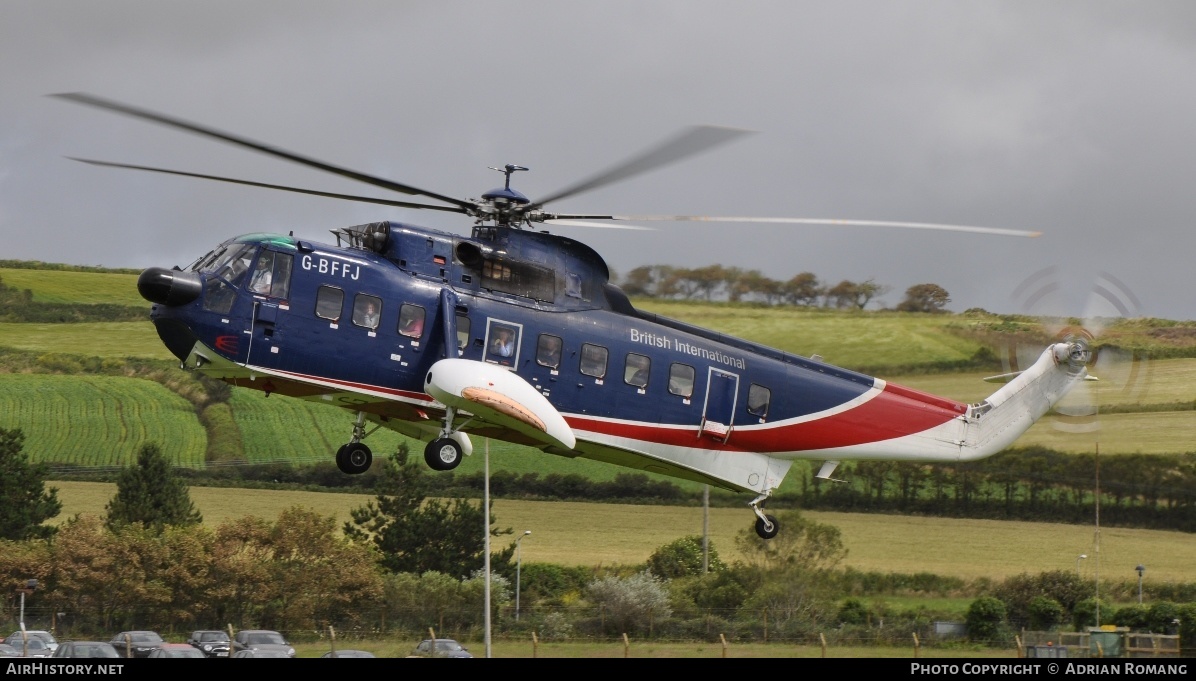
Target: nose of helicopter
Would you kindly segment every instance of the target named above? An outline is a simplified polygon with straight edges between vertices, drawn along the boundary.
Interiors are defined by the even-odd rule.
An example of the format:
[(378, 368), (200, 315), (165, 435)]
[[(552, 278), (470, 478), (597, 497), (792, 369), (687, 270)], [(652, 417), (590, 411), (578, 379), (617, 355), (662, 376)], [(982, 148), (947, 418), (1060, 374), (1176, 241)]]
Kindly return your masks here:
[(200, 296), (203, 287), (202, 280), (197, 273), (156, 267), (144, 270), (138, 278), (137, 287), (140, 295), (148, 301), (168, 306), (179, 306), (192, 302)]

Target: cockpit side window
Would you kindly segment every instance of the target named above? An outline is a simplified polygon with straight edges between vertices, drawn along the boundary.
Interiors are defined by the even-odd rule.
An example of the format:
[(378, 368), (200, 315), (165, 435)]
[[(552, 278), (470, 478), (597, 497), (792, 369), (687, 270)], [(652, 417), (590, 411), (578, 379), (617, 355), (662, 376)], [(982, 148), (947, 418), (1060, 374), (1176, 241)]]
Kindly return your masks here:
[(248, 289), (254, 293), (279, 298), (287, 298), (289, 294), (289, 286), (293, 255), (264, 250), (259, 257), (249, 281)]

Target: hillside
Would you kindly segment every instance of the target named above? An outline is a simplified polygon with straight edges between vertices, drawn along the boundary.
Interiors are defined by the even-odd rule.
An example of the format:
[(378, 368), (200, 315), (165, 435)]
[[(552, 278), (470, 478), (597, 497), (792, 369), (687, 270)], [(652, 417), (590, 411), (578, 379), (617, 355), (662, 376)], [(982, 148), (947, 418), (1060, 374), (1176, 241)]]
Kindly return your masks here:
[[(72, 323), (0, 323), (0, 427), (24, 429), (34, 458), (57, 463), (114, 466), (129, 462), (142, 442), (161, 439), (178, 465), (193, 466), (222, 458), (212, 442), (236, 437), (235, 457), (249, 463), (327, 461), (350, 432), (350, 414), (337, 408), (234, 390), (226, 397), (195, 397), (191, 376), (179, 370), (148, 321), (98, 322)], [(1003, 370), (993, 345), (1004, 339), (1046, 341), (1042, 325), (1033, 319), (985, 314), (924, 314), (847, 311), (752, 304), (702, 303), (640, 299), (633, 302), (642, 309), (804, 355), (820, 354), (830, 363), (871, 372), (898, 383), (972, 402), (996, 389), (979, 379)], [(1133, 373), (1132, 390), (1123, 376), (1090, 385), (1102, 411), (1099, 431), (1077, 435), (1060, 428), (1060, 419), (1050, 417), (1035, 425), (1018, 445), (1040, 444), (1063, 452), (1088, 453), (1099, 440), (1102, 453), (1177, 453), (1191, 450), (1196, 426), (1196, 323), (1132, 319), (1107, 326), (1101, 341), (1116, 340)], [(0, 267), (0, 282), (12, 289), (28, 290), (31, 300), (70, 306), (109, 304), (130, 307), (139, 305), (133, 273), (121, 272)], [(579, 473), (595, 479), (610, 479), (623, 469), (588, 461), (559, 459), (525, 448), (494, 442), (492, 452), (494, 469), (541, 473)], [(377, 453), (393, 451), (404, 438), (380, 430), (368, 441)], [(480, 472), (481, 457), (467, 458), (459, 473)], [(229, 418), (205, 411), (213, 399), (227, 406)], [(102, 376), (75, 380), (50, 374)], [(785, 487), (797, 484), (798, 475), (790, 475)], [(181, 394), (191, 401), (178, 402), (171, 394)]]

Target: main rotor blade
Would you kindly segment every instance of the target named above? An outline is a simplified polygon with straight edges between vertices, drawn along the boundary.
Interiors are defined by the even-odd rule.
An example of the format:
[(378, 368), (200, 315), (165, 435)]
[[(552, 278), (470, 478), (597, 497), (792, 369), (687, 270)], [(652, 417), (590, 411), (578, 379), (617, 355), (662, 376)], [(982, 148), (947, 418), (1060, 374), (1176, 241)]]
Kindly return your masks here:
[(707, 150), (752, 132), (747, 130), (714, 126), (695, 126), (654, 148), (608, 169), (590, 178), (577, 183), (539, 200), (525, 207), (525, 211), (535, 210), (547, 203), (613, 183)]
[(146, 120), (219, 140), (362, 182), (401, 193), (413, 195), (421, 195), (455, 205), (467, 212), (475, 208), (474, 204), (382, 178), (339, 167), (268, 145), (169, 116), (83, 93), (59, 93), (51, 96)]
[(930, 223), (863, 220), (768, 217), (725, 217), (673, 215), (675, 216), (613, 215), (545, 214), (545, 221), (551, 221), (561, 219), (632, 221), (640, 222), (651, 221), (683, 221), (785, 224), (827, 225), (836, 226), (873, 226), (977, 233), (1031, 238), (1041, 236), (1043, 232), (973, 226)]
[(466, 213), (464, 209), (452, 206), (443, 206), (382, 199), (380, 198), (334, 193), (237, 179), (175, 170), (73, 157), (66, 158), (91, 165), (138, 170), (197, 178), (312, 195), (345, 200), (408, 208), (427, 209), (458, 213)]
[(553, 225), (598, 228), (649, 231), (655, 231), (655, 228), (633, 225), (620, 225), (578, 220), (564, 219), (545, 220), (545, 223)]

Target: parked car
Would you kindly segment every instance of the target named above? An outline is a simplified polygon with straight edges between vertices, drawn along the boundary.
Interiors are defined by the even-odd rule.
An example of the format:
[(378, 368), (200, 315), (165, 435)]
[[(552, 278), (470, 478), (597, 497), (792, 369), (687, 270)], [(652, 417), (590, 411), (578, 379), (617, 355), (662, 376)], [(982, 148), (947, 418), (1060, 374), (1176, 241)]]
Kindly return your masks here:
[(201, 651), (207, 657), (228, 657), (230, 650), (230, 638), (226, 632), (219, 630), (196, 630), (191, 633), (187, 643)]
[[(58, 643), (55, 637), (49, 631), (41, 630), (26, 630), (25, 634), (31, 637), (37, 637), (43, 640), (52, 652), (58, 647)], [(19, 648), (22, 638), (22, 632), (19, 629), (8, 636), (3, 642)]]
[(5, 643), (0, 643), (0, 657), (21, 657), (21, 651), (10, 645)]
[(53, 652), (44, 640), (35, 636), (30, 636), (27, 641), (17, 641), (11, 646), (17, 650), (19, 656), (24, 657), (47, 657), (51, 656)]
[(144, 658), (148, 657), (149, 653), (166, 641), (156, 632), (150, 631), (136, 630), (121, 632), (115, 635), (109, 642), (117, 651), (121, 657)]
[(295, 650), (279, 632), (271, 630), (243, 630), (236, 632), (232, 642), (234, 653), (250, 650), (257, 651), (274, 650), (284, 652), (286, 657), (295, 658)]
[(420, 642), (411, 654), (416, 657), (457, 658), (473, 658), (472, 654), (468, 650), (455, 640), (451, 639), (437, 638), (439, 639), (427, 639)]
[(246, 649), (235, 652), (233, 658), (290, 658), (294, 655), (288, 655), (284, 650), (274, 649)]
[(371, 652), (362, 650), (349, 649), (347, 650), (343, 650), (329, 651), (322, 654), (320, 658), (373, 658), (377, 657)]
[(207, 657), (201, 650), (185, 643), (163, 643), (149, 653), (146, 658), (198, 658), (203, 659)]
[(97, 641), (66, 641), (59, 646), (50, 657), (57, 658), (117, 658), (121, 657), (113, 645), (107, 642)]

